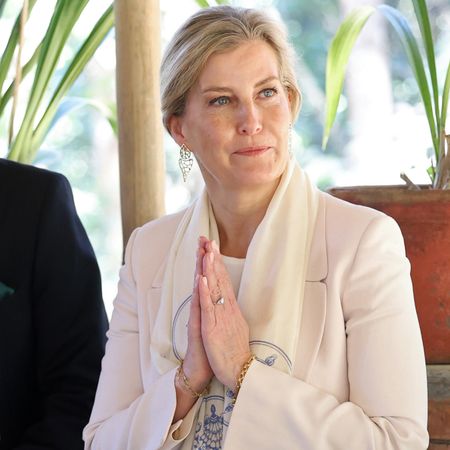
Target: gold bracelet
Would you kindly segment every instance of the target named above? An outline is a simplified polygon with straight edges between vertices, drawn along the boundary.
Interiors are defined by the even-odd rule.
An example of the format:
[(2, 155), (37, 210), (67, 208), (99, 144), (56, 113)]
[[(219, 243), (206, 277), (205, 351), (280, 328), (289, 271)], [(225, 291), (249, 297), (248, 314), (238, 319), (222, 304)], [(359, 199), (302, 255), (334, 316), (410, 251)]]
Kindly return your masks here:
[(194, 390), (193, 389), (190, 384), (189, 380), (186, 375), (183, 369), (183, 366), (184, 360), (181, 360), (181, 363), (177, 370), (177, 377), (182, 380), (184, 388), (195, 398), (198, 398), (207, 394), (209, 390), (209, 384), (204, 388), (202, 392), (199, 393)]
[(243, 365), (237, 381), (232, 402), (234, 403), (236, 400), (238, 394), (243, 382), (246, 375), (250, 367), (252, 362), (256, 359), (255, 355), (252, 354), (248, 359)]

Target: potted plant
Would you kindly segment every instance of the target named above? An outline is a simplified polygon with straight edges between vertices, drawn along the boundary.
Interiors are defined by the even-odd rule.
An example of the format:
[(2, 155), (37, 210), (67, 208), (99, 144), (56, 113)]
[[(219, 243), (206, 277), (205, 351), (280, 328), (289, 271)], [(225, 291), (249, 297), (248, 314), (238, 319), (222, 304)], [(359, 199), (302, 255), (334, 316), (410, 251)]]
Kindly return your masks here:
[(369, 18), (376, 11), (382, 13), (395, 30), (402, 43), (415, 78), (425, 110), (434, 152), (432, 164), (428, 169), (431, 185), (417, 186), (406, 177), (401, 177), (407, 182), (407, 186), (382, 186), (339, 188), (329, 189), (332, 194), (349, 201), (379, 209), (392, 216), (399, 224), (405, 239), (406, 251), (411, 263), (416, 305), (424, 341), (427, 363), (450, 363), (450, 225), (450, 135), (446, 135), (445, 126), (447, 116), (450, 84), (450, 61), (448, 66), (440, 98), (433, 40), (426, 0), (412, 0), (426, 55), (429, 76), (428, 80), (419, 46), (406, 19), (399, 11), (388, 5), (373, 6), (362, 6), (354, 10), (343, 22), (334, 37), (328, 54), (326, 76), (326, 115), (323, 142), (325, 148), (334, 122), (344, 79), (346, 66), (355, 41)]
[[(5, 48), (0, 56), (0, 117), (4, 114), (7, 104), (12, 102), (7, 158), (27, 163), (32, 162), (47, 133), (61, 116), (76, 107), (80, 106), (80, 102), (72, 101), (62, 105), (63, 99), (114, 24), (114, 17), (112, 3), (105, 11), (91, 30), (88, 30), (88, 35), (62, 74), (57, 74), (58, 82), (52, 91), (51, 86), (56, 74), (61, 55), (73, 28), (89, 0), (57, 0), (46, 33), (29, 60), (23, 65), (18, 64), (16, 68), (11, 67), (14, 55), (17, 50), (19, 64), (23, 40), (24, 28), (29, 15), (38, 0), (24, 0), (23, 7), (16, 20)], [(12, 124), (17, 124), (15, 100), (21, 86), (21, 81), (34, 70), (34, 76), (24, 113), (17, 127), (18, 131), (14, 133)], [(14, 79), (7, 88), (3, 89), (8, 73), (13, 73)], [(115, 126), (115, 118), (104, 109), (112, 125)], [(7, 0), (0, 0), (0, 20), (4, 5)], [(93, 101), (85, 101), (92, 105)]]

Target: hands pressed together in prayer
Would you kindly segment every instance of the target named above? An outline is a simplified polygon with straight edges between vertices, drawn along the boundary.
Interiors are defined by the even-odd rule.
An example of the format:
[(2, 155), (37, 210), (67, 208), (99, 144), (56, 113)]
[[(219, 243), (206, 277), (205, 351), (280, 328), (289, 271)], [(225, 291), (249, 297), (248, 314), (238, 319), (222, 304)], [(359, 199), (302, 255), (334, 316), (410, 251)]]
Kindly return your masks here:
[(219, 381), (232, 390), (235, 389), (238, 378), (243, 366), (251, 355), (249, 344), (249, 329), (237, 303), (232, 284), (218, 247), (216, 243), (202, 236), (199, 240), (193, 290), (188, 327), (188, 344), (183, 366), (183, 370), (193, 390), (201, 393), (209, 383), (212, 377), (216, 376)]

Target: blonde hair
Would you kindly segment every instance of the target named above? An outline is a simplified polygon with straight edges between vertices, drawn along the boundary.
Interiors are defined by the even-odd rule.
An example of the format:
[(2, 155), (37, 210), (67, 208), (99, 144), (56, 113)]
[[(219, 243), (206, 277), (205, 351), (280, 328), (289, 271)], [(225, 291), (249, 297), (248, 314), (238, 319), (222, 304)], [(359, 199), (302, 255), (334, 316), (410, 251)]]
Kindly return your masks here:
[(200, 10), (188, 19), (176, 33), (167, 47), (161, 63), (161, 98), (163, 122), (168, 131), (169, 118), (173, 115), (179, 116), (183, 114), (185, 107), (187, 94), (197, 80), (209, 57), (214, 53), (230, 50), (247, 41), (260, 40), (269, 44), (274, 51), (278, 60), (280, 80), (289, 94), (290, 99), (292, 122), (296, 119), (300, 108), (301, 96), (296, 80), (294, 68), (295, 54), (287, 39), (284, 27), (279, 23), (273, 20), (264, 13), (258, 10), (227, 6), (218, 6)]

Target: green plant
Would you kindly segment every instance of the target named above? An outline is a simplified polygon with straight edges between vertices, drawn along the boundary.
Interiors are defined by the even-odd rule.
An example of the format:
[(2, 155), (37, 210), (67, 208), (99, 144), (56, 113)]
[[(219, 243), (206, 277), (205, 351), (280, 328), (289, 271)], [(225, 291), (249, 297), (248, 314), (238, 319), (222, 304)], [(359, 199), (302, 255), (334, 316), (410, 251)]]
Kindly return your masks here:
[[(42, 40), (37, 46), (31, 58), (16, 72), (17, 86), (14, 79), (7, 89), (3, 92), (3, 86), (8, 75), (15, 52), (19, 52), (22, 45), (20, 36), (27, 17), (26, 12), (27, 8), (23, 8), (13, 27), (8, 41), (0, 59), (0, 118), (4, 112), (6, 105), (12, 100), (20, 85), (21, 80), (34, 70), (34, 78), (22, 119), (17, 132), (14, 136), (10, 136), (8, 154), (8, 158), (23, 162), (31, 162), (34, 158), (48, 132), (56, 121), (55, 118), (62, 113), (58, 109), (63, 99), (114, 24), (114, 17), (112, 3), (106, 10), (97, 22), (72, 59), (68, 67), (64, 69), (62, 75), (56, 73), (62, 52), (73, 28), (89, 0), (57, 0), (46, 32)], [(27, 6), (30, 13), (37, 0), (27, 0)], [(58, 81), (55, 89), (51, 90), (52, 81), (58, 76)], [(0, 0), (0, 19), (3, 7), (6, 0)], [(12, 108), (11, 122), (14, 123), (15, 108)], [(50, 96), (48, 103), (43, 102)], [(63, 111), (70, 111), (66, 106)]]
[[(196, 0), (196, 2), (200, 7), (204, 8), (208, 7), (213, 6), (208, 0)], [(214, 2), (218, 5), (223, 5), (228, 4), (228, 0), (217, 0)]]
[(367, 6), (362, 6), (354, 10), (343, 22), (339, 28), (331, 44), (327, 59), (326, 80), (326, 110), (325, 123), (322, 146), (325, 148), (335, 119), (338, 105), (343, 86), (345, 71), (350, 54), (356, 40), (368, 19), (377, 10), (382, 13), (393, 27), (401, 41), (417, 83), (428, 121), (434, 153), (434, 161), (428, 171), (434, 188), (450, 188), (450, 158), (449, 151), (450, 135), (446, 135), (445, 129), (448, 107), (450, 84), (450, 61), (447, 69), (440, 105), (439, 98), (439, 93), (434, 46), (427, 6), (425, 0), (412, 0), (416, 17), (418, 22), (427, 60), (429, 79), (427, 77), (421, 53), (417, 42), (405, 17), (397, 10), (390, 6), (382, 4), (377, 7)]

